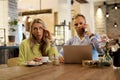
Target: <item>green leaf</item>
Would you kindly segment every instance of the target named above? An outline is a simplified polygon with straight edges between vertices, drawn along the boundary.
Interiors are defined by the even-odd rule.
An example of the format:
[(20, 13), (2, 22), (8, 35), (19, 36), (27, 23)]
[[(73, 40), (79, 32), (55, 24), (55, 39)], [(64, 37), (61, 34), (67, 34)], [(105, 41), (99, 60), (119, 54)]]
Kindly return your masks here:
[(8, 22), (10, 26), (13, 26), (18, 24), (18, 23), (17, 19), (15, 19), (13, 20), (9, 22)]

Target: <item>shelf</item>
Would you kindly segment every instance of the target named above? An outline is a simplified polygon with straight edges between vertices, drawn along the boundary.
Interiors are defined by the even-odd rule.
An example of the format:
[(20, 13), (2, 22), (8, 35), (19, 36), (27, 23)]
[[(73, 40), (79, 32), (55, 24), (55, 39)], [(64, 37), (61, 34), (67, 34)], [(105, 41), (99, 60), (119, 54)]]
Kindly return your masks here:
[(65, 40), (66, 36), (65, 38), (66, 33), (65, 32), (66, 28), (69, 29), (68, 26), (69, 25), (55, 25), (54, 29), (54, 33), (56, 38), (55, 40), (55, 44), (61, 46), (59, 45), (63, 45), (65, 42)]

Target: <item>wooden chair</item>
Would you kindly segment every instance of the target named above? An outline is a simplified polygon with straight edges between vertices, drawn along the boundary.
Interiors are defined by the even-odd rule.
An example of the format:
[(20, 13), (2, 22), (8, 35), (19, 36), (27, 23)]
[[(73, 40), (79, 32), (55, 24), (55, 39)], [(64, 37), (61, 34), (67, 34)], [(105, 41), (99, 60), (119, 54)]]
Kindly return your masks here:
[(8, 67), (17, 66), (18, 57), (16, 57), (8, 59), (7, 63)]

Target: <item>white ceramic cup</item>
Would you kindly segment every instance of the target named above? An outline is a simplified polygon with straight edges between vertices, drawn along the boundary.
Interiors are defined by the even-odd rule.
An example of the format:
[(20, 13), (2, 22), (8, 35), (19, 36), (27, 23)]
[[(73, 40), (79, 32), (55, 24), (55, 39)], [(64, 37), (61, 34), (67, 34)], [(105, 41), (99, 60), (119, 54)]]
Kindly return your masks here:
[(42, 57), (42, 62), (44, 63), (49, 61), (49, 57)]

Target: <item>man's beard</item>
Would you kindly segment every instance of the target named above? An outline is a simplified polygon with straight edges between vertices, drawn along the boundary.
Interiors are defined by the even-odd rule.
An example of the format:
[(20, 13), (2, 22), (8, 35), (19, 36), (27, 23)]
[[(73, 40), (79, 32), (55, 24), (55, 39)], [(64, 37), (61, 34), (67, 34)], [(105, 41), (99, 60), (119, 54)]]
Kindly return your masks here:
[(81, 29), (84, 34), (85, 32), (85, 28), (83, 28)]
[(81, 29), (80, 29), (77, 31), (78, 35), (83, 35), (85, 33), (85, 29), (83, 28)]

